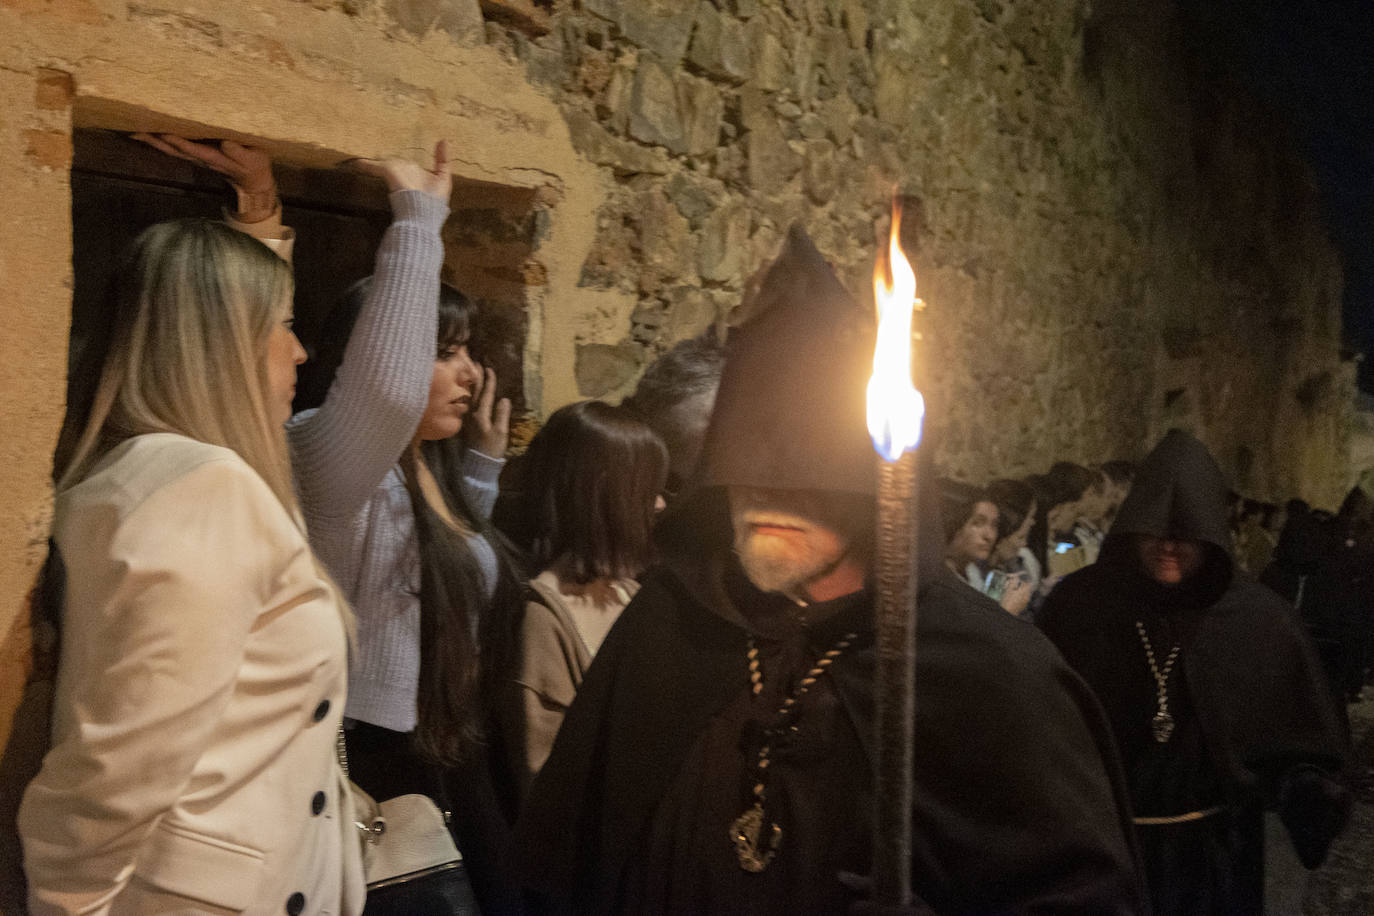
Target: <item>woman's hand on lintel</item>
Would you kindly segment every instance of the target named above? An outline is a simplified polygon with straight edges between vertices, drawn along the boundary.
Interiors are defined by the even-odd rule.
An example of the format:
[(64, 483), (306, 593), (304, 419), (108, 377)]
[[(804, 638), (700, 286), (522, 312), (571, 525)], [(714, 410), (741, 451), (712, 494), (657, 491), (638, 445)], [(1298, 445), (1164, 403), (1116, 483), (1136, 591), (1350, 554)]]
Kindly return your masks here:
[(254, 223), (270, 217), (277, 210), (278, 198), (270, 155), (264, 150), (226, 139), (218, 142), (197, 142), (172, 134), (134, 133), (132, 137), (168, 155), (195, 163), (218, 173), (228, 179), (238, 198), (238, 207), (234, 217), (242, 223)]
[(447, 202), (451, 194), (452, 184), (446, 141), (441, 140), (435, 145), (433, 166), (429, 169), (418, 163), (402, 158), (348, 160), (347, 164), (356, 170), (384, 179), (390, 192), (402, 190), (418, 190)]

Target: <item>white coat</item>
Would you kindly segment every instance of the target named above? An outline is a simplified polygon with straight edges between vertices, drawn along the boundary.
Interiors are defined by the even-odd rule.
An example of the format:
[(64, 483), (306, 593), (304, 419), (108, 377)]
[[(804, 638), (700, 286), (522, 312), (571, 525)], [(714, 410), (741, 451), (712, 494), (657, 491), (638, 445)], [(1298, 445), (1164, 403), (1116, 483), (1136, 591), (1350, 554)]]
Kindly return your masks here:
[(23, 799), (18, 819), (33, 914), (205, 912), (352, 914), (361, 911), (364, 881), (350, 803), (334, 747), (345, 700), (347, 643), (337, 598), (318, 573), (303, 534), (265, 483), (235, 452), (172, 434), (150, 434), (121, 443), (83, 481), (59, 496), (53, 534), (67, 570), (61, 657), (53, 715), (53, 746)]

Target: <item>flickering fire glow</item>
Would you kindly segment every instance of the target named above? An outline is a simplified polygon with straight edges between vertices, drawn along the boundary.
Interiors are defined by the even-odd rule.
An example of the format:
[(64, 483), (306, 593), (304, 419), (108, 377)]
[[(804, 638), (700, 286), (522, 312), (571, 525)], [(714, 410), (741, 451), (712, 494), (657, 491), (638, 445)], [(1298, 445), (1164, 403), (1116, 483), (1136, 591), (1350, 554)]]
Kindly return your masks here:
[(921, 304), (916, 297), (916, 281), (913, 269), (902, 251), (899, 238), (901, 208), (894, 202), (886, 266), (879, 258), (874, 271), (875, 300), (878, 313), (877, 341), (874, 358), (874, 370), (867, 387), (867, 424), (875, 449), (884, 460), (895, 463), (905, 451), (916, 449), (920, 441), (925, 409), (923, 395), (914, 387), (911, 376), (912, 312)]

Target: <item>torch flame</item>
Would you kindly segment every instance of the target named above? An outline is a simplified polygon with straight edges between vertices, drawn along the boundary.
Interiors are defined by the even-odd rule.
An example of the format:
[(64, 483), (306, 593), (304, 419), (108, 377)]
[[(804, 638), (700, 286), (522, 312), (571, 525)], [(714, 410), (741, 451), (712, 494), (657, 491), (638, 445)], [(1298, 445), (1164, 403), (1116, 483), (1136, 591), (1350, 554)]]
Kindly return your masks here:
[(877, 341), (874, 358), (874, 369), (867, 388), (867, 425), (876, 450), (885, 461), (894, 462), (906, 451), (916, 448), (920, 440), (925, 407), (922, 395), (912, 384), (911, 365), (912, 314), (917, 303), (915, 275), (901, 248), (899, 238), (900, 208), (894, 200), (886, 266), (880, 257), (874, 269), (875, 300), (878, 312)]

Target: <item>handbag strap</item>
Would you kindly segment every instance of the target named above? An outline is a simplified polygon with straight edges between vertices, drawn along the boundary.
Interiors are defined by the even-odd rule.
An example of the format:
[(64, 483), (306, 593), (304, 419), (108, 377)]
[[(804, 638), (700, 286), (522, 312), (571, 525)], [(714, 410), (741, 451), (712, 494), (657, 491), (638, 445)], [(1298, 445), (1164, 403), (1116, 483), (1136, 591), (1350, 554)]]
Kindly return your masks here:
[[(378, 835), (385, 830), (385, 822), (380, 813), (380, 806), (366, 791), (352, 781), (349, 768), (344, 724), (340, 722), (336, 735), (336, 756), (344, 777), (348, 783), (351, 793), (365, 795), (373, 812), (371, 826), (355, 820), (355, 825), (365, 836), (369, 842), (376, 843)], [(433, 785), (438, 797), (434, 799), (447, 827), (452, 823), (452, 806), (442, 768), (432, 764)]]
[(345, 779), (351, 780), (348, 762), (344, 728), (341, 720), (337, 728), (336, 739), (336, 756)]

